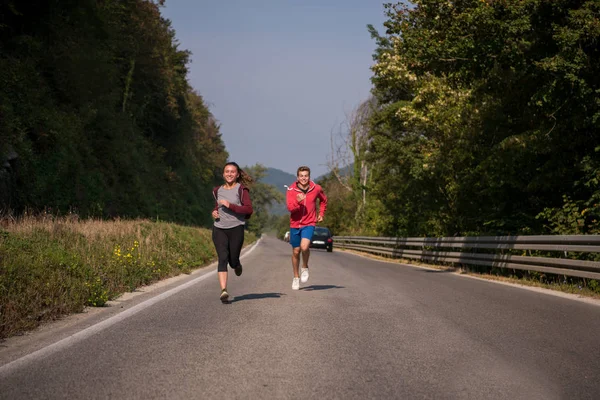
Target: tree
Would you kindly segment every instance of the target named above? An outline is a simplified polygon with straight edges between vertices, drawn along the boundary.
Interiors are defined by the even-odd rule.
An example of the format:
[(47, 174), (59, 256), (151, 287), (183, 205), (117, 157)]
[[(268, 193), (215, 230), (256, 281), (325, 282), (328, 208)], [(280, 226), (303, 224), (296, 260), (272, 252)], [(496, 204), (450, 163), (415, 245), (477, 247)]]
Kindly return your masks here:
[(590, 199), (595, 189), (572, 183), (584, 180), (585, 158), (598, 159), (593, 150), (597, 143), (600, 89), (598, 40), (600, 36), (599, 3), (592, 1), (460, 1), (422, 0), (407, 4), (387, 4), (386, 36), (381, 36), (371, 28), (371, 33), (378, 43), (373, 70), (374, 95), (380, 104), (372, 126), (370, 154), (375, 183), (372, 194), (381, 200), (387, 215), (393, 215), (386, 228), (389, 234), (445, 235), (526, 233), (543, 231), (543, 226), (536, 217), (542, 209), (561, 207), (563, 194), (572, 194), (574, 199)]
[(356, 229), (365, 223), (365, 208), (367, 200), (366, 196), (369, 176), (369, 169), (368, 152), (370, 144), (369, 130), (370, 126), (370, 120), (377, 106), (375, 99), (371, 96), (346, 116), (346, 120), (342, 125), (337, 138), (331, 135), (331, 154), (328, 161), (328, 166), (331, 174), (336, 180), (325, 180), (322, 184), (326, 186), (326, 193), (335, 193), (336, 203), (340, 202), (347, 205), (348, 201), (353, 205), (345, 208), (355, 210), (350, 219), (356, 223)]
[(77, 212), (83, 217), (150, 217), (190, 224), (209, 224), (212, 205), (211, 188), (220, 178), (222, 168), (228, 156), (219, 132), (219, 126), (201, 96), (193, 91), (187, 81), (188, 50), (180, 50), (170, 22), (162, 17), (160, 11), (163, 1), (125, 0), (62, 2), (55, 0), (45, 1), (7, 1), (0, 5), (0, 88), (0, 159), (11, 166), (0, 171), (0, 209), (10, 208), (18, 213), (26, 209), (39, 210), (49, 208), (56, 213)]
[(270, 217), (268, 211), (269, 207), (274, 203), (284, 201), (284, 195), (274, 186), (261, 182), (265, 175), (267, 168), (260, 164), (255, 164), (254, 166), (242, 168), (253, 178), (254, 182), (250, 187), (250, 193), (254, 211), (253, 216), (249, 219), (248, 229), (258, 235), (262, 234), (269, 225), (270, 221)]

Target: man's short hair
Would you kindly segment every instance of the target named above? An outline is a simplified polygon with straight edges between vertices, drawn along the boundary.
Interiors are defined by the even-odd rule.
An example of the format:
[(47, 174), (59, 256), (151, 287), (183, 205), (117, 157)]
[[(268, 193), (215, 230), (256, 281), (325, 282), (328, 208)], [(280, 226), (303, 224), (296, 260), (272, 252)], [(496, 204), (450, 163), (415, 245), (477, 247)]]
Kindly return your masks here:
[(310, 178), (310, 168), (307, 166), (300, 166), (297, 171), (297, 176), (299, 176), (300, 172), (307, 171)]

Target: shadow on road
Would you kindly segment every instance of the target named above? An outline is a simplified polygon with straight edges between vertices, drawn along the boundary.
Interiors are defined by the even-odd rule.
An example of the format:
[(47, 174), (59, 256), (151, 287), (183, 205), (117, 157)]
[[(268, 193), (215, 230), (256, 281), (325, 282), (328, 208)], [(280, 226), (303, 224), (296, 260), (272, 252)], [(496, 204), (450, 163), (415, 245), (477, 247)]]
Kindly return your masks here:
[(299, 290), (303, 290), (308, 291), (319, 290), (337, 289), (346, 288), (342, 286), (330, 285), (312, 285), (310, 286), (304, 287)]
[(239, 296), (235, 296), (233, 300), (232, 300), (227, 303), (232, 303), (245, 300), (251, 300), (269, 298), (279, 298), (283, 295), (285, 294), (281, 293), (250, 293), (252, 294), (247, 294)]
[(453, 269), (433, 270), (425, 269), (419, 269), (420, 272), (433, 273), (450, 273), (457, 272)]

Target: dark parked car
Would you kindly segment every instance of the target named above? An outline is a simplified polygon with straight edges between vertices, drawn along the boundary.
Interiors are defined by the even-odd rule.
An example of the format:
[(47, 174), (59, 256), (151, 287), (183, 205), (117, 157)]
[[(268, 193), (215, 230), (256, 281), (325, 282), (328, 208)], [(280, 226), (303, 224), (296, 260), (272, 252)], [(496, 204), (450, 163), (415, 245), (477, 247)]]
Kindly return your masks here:
[(322, 227), (316, 226), (310, 245), (311, 248), (318, 248), (327, 249), (328, 252), (332, 252), (333, 246), (332, 232), (326, 227)]

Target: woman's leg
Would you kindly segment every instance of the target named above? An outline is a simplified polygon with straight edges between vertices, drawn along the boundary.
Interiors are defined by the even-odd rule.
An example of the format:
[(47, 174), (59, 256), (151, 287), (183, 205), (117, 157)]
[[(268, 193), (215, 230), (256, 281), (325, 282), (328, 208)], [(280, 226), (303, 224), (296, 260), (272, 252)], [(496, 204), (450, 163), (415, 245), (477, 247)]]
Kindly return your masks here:
[(225, 230), (213, 226), (213, 231), (212, 236), (215, 247), (218, 257), (218, 275), (221, 289), (226, 289), (227, 285), (227, 267), (229, 260), (229, 240), (228, 235)]
[(240, 255), (244, 240), (244, 224), (239, 226), (228, 230), (229, 236), (229, 265), (236, 270), (236, 275), (241, 275), (242, 267), (240, 261)]
[(218, 275), (220, 286), (222, 290), (227, 288), (227, 283), (228, 275), (227, 271), (224, 272), (220, 271), (219, 270)]

